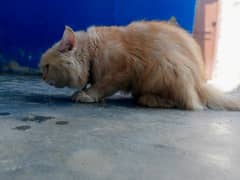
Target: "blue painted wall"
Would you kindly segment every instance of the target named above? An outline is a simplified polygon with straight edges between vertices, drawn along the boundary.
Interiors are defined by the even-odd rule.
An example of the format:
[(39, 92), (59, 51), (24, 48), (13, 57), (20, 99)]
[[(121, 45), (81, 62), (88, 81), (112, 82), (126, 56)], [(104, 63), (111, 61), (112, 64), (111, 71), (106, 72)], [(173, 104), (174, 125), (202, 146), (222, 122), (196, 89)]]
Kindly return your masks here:
[(18, 0), (9, 0), (1, 2), (0, 21), (0, 61), (8, 61), (12, 59), (16, 60), (22, 65), (34, 67), (37, 67), (41, 53), (60, 38), (65, 25), (69, 25), (76, 30), (85, 28), (91, 25), (123, 25), (135, 20), (139, 20), (143, 19), (147, 20), (156, 19), (166, 20), (175, 15), (178, 21), (181, 26), (191, 32), (193, 23), (195, 3), (195, 0), (188, 0), (184, 1), (174, 0), (67, 0), (26, 0), (22, 1)]

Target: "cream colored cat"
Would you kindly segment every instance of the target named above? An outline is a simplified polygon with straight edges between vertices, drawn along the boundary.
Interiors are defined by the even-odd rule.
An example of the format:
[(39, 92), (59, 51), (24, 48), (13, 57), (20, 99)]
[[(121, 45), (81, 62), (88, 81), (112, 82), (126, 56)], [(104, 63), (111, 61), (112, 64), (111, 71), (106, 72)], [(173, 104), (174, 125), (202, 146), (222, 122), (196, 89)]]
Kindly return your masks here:
[[(92, 27), (85, 31), (74, 32), (70, 27), (66, 27), (61, 41), (57, 43), (44, 54), (43, 54), (40, 65), (43, 73), (43, 79), (51, 85), (58, 87), (65, 87), (76, 88), (79, 90), (73, 96), (73, 101), (90, 103), (97, 102), (108, 96), (109, 96), (120, 90), (131, 93), (139, 104), (148, 107), (171, 108), (178, 108), (190, 110), (196, 110), (208, 108), (217, 109), (236, 110), (240, 110), (240, 103), (227, 97), (221, 92), (207, 85), (204, 75), (203, 59), (199, 45), (196, 42), (189, 34), (182, 29), (170, 23), (153, 21), (147, 22), (142, 21), (132, 23), (125, 27)], [(89, 83), (90, 87), (86, 88)]]

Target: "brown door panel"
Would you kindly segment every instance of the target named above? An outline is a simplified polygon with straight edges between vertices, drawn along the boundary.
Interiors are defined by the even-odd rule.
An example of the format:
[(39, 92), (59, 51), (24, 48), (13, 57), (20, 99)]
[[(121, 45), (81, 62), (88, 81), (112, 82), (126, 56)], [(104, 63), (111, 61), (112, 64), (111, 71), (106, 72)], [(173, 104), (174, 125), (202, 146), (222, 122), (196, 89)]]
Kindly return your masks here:
[(206, 75), (208, 79), (211, 79), (214, 65), (215, 61), (215, 53), (217, 37), (217, 24), (218, 14), (219, 4), (219, 0), (197, 0), (197, 5), (196, 9), (195, 20), (193, 36), (198, 42), (200, 45), (202, 49), (204, 59)]

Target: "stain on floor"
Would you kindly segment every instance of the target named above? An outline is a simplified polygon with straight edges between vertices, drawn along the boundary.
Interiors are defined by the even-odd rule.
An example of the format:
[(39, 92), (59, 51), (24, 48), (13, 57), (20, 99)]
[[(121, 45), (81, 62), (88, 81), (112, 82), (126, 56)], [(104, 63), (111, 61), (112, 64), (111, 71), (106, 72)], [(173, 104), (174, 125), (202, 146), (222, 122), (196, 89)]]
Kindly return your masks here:
[(25, 131), (31, 128), (31, 126), (27, 125), (20, 125), (22, 126), (18, 126), (12, 129), (23, 131)]
[(33, 115), (29, 115), (27, 116), (22, 118), (22, 121), (30, 121), (40, 123), (44, 122), (48, 120), (55, 119), (54, 117), (48, 116)]
[(9, 116), (11, 114), (8, 112), (0, 112), (0, 116)]
[(56, 125), (66, 125), (70, 123), (67, 121), (56, 121)]

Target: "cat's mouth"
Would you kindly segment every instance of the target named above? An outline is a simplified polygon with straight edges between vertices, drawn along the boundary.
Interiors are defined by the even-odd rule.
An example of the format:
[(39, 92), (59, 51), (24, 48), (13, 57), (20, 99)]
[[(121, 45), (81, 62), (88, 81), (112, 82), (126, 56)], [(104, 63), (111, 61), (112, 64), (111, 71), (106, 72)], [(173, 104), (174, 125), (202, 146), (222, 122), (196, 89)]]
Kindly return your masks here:
[(62, 88), (67, 87), (65, 85), (56, 83), (55, 81), (51, 80), (46, 80), (45, 82), (51, 86), (53, 86), (57, 88)]
[(52, 86), (56, 86), (56, 83), (54, 81), (50, 80), (46, 80), (46, 83)]

